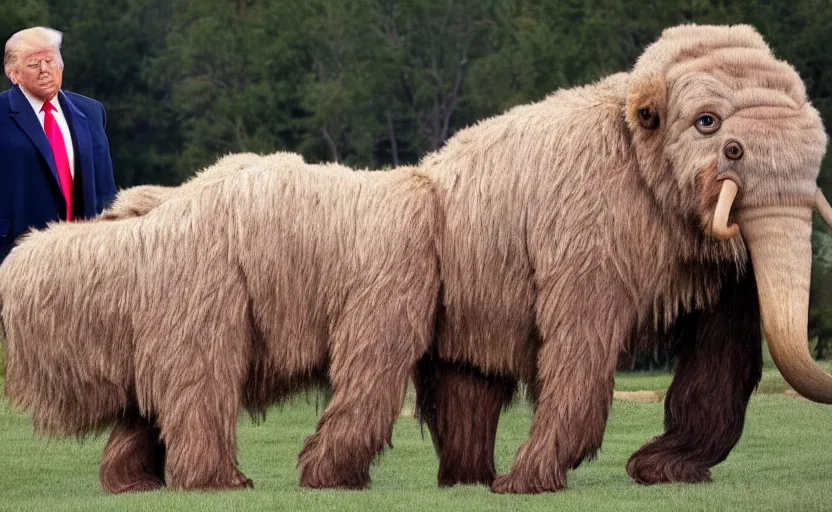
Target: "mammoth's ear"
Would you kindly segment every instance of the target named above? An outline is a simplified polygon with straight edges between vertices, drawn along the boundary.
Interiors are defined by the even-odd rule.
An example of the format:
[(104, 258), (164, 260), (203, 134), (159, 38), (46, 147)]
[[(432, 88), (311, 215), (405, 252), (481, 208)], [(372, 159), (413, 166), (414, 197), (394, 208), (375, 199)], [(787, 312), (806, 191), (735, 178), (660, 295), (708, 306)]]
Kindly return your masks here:
[(663, 77), (655, 75), (642, 76), (632, 76), (627, 93), (627, 120), (631, 130), (635, 132), (646, 130), (650, 131), (658, 129), (665, 120), (667, 100), (667, 85)]

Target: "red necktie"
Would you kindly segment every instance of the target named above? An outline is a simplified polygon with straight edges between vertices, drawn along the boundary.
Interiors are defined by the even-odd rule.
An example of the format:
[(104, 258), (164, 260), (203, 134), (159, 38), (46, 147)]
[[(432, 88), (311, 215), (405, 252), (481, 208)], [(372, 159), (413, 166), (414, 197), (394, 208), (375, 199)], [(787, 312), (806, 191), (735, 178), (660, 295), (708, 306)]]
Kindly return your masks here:
[(73, 179), (71, 174), (64, 136), (52, 112), (56, 110), (54, 105), (48, 101), (43, 104), (41, 111), (44, 112), (44, 129), (51, 146), (58, 174), (59, 181), (66, 203), (67, 208), (66, 219), (68, 221), (72, 220), (72, 197)]

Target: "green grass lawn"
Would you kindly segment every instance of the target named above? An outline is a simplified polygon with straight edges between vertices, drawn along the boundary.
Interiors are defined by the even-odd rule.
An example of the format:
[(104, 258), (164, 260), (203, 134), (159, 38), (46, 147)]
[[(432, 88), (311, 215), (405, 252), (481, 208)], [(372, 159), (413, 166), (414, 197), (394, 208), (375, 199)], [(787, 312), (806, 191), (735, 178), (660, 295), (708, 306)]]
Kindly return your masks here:
[[(239, 436), (241, 469), (255, 482), (255, 490), (228, 492), (179, 492), (167, 491), (138, 495), (107, 496), (98, 485), (98, 463), (105, 437), (83, 441), (37, 439), (33, 434), (29, 416), (9, 411), (4, 400), (0, 404), (0, 510), (262, 510), (429, 510), (433, 511), (530, 510), (610, 511), (633, 510), (746, 510), (832, 510), (832, 408), (780, 395), (759, 395), (752, 398), (744, 436), (727, 461), (715, 468), (713, 484), (642, 487), (632, 482), (623, 470), (627, 459), (641, 444), (662, 431), (663, 404), (615, 401), (599, 458), (571, 473), (567, 492), (535, 496), (499, 496), (478, 485), (439, 490), (434, 482), (438, 464), (429, 439), (414, 419), (405, 415), (397, 423), (393, 439), (394, 449), (386, 452), (372, 470), (372, 487), (366, 491), (312, 491), (299, 488), (295, 463), (303, 439), (313, 431), (317, 417), (314, 397), (271, 410), (266, 422), (255, 426), (246, 418), (240, 421)], [(518, 447), (527, 436), (531, 417), (530, 409), (520, 402), (502, 416), (498, 437), (496, 458), (499, 472), (508, 470)], [(671, 378), (666, 374), (639, 375), (621, 375), (617, 389), (665, 389)]]

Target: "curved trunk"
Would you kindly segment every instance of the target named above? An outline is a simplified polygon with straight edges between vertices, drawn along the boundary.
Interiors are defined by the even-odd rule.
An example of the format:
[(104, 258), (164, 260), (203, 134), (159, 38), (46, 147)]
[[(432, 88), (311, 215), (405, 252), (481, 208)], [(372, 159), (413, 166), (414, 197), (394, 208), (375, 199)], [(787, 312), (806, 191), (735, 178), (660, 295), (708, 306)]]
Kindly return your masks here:
[(832, 377), (817, 366), (811, 357), (808, 347), (808, 312), (812, 254), (811, 250), (812, 210), (808, 208), (792, 207), (754, 207), (742, 211), (740, 223), (750, 251), (755, 271), (764, 330), (773, 360), (787, 382), (801, 395), (816, 402), (832, 404)]

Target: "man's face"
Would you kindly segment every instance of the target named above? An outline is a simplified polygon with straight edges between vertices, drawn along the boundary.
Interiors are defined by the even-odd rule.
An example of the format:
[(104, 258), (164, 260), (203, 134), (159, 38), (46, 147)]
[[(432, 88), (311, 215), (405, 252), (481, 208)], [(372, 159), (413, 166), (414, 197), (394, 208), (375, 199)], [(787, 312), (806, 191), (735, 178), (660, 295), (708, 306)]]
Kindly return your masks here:
[(17, 63), (13, 78), (16, 84), (18, 84), (28, 92), (42, 101), (49, 101), (56, 95), (62, 84), (63, 65), (60, 59), (52, 50), (26, 53)]

